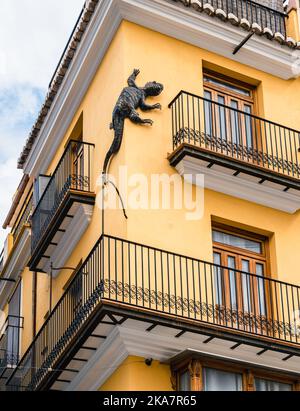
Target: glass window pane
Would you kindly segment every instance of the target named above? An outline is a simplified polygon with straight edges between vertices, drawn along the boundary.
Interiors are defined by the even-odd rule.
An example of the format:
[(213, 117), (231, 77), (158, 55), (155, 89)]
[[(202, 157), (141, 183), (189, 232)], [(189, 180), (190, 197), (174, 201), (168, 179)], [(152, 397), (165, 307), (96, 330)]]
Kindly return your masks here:
[(292, 387), (290, 384), (282, 383), (274, 381), (257, 378), (255, 378), (255, 385), (256, 391), (292, 391)]
[[(245, 120), (246, 139), (246, 144), (248, 148), (252, 148), (253, 147), (253, 143), (252, 120), (250, 116), (246, 115), (244, 116)], [(252, 109), (251, 106), (247, 105), (245, 105), (244, 108), (245, 113), (250, 114), (251, 114)]]
[[(237, 144), (239, 144), (240, 139), (239, 136), (239, 112), (232, 110), (231, 111), (231, 135), (232, 143)], [(237, 109), (238, 109), (238, 102), (232, 99), (230, 104), (232, 108)]]
[[(250, 276), (247, 276), (249, 275), (243, 273), (242, 276), (243, 299), (244, 311), (246, 312), (250, 312), (252, 304), (251, 303), (251, 285)], [(250, 269), (250, 264), (248, 260), (242, 260), (242, 271), (246, 273), (249, 273)]]
[[(204, 110), (205, 128), (205, 133), (209, 135), (212, 135), (212, 103), (205, 101), (204, 104)], [(212, 100), (212, 97), (211, 92), (207, 91), (204, 92), (204, 97), (207, 99)]]
[(236, 247), (250, 251), (261, 254), (262, 252), (262, 244), (259, 242), (240, 237), (235, 235), (224, 233), (219, 231), (213, 230), (213, 241), (227, 245), (231, 246)]
[(180, 391), (190, 391), (190, 375), (188, 371), (185, 371), (187, 372), (181, 374), (180, 377)]
[(21, 306), (21, 284), (20, 282), (12, 297), (9, 304), (9, 314), (10, 318), (9, 325), (7, 331), (7, 337), (6, 346), (8, 361), (13, 362), (17, 358), (19, 354), (20, 336), (20, 332), (19, 328), (20, 320), (19, 321)]
[(228, 90), (233, 91), (242, 95), (246, 96), (250, 96), (250, 91), (226, 82), (210, 77), (206, 76), (204, 76), (204, 81), (208, 83), (216, 85), (227, 89)]
[[(231, 270), (229, 270), (229, 274), (230, 292), (230, 307), (233, 309), (237, 309), (237, 300), (236, 281), (236, 272)], [(236, 267), (235, 258), (230, 256), (228, 258), (228, 267), (231, 268), (235, 269)]]
[(242, 391), (242, 375), (234, 373), (217, 370), (215, 369), (206, 368), (203, 370), (204, 388), (205, 391)]
[(264, 268), (263, 264), (257, 263), (256, 264), (256, 274), (261, 277), (265, 276), (264, 275)]
[(245, 113), (250, 114), (251, 114), (252, 110), (252, 107), (249, 105), (245, 105), (244, 108)]
[[(266, 315), (266, 307), (265, 288), (265, 282), (263, 278), (259, 278), (257, 281), (258, 293), (258, 299), (259, 297), (258, 305), (259, 311), (261, 315)], [(256, 263), (256, 273), (259, 277), (264, 277), (264, 265), (259, 263)]]
[[(220, 267), (214, 267), (214, 285), (215, 293), (214, 291), (215, 304), (222, 305), (223, 303), (223, 294), (222, 289), (223, 291), (222, 272), (222, 268)], [(214, 264), (221, 265), (221, 255), (218, 253), (214, 253)]]
[[(218, 105), (219, 111), (219, 118), (220, 138), (224, 140), (226, 140), (226, 111), (225, 107), (219, 106)], [(225, 105), (225, 100), (224, 96), (220, 95), (218, 95), (218, 103)]]

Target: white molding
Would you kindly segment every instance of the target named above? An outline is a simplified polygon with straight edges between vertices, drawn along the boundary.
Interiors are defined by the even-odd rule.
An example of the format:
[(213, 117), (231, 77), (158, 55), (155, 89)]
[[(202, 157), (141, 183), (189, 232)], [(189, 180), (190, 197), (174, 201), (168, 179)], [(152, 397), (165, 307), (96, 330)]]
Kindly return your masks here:
[(188, 156), (175, 167), (181, 176), (190, 175), (204, 174), (204, 186), (209, 189), (249, 201), (288, 213), (293, 214), (300, 209), (300, 190), (298, 195), (296, 194), (283, 191), (283, 187), (278, 185), (278, 189), (261, 184), (258, 184), (259, 178), (256, 182), (245, 179), (243, 174), (236, 176), (230, 175), (218, 170), (210, 169), (203, 165), (195, 159), (191, 158)]
[(234, 56), (232, 53), (235, 47), (247, 36), (247, 32), (241, 28), (208, 16), (204, 13), (197, 13), (192, 8), (180, 7), (173, 2), (168, 2), (165, 0), (120, 0), (122, 11), (122, 18), (155, 30), (162, 33), (221, 55), (284, 79), (294, 78), (293, 65), (295, 61), (293, 50), (260, 36), (254, 36), (249, 42), (245, 44), (242, 50)]
[(245, 37), (246, 31), (205, 15), (163, 0), (100, 0), (62, 84), (24, 167), (24, 172), (32, 176), (45, 173), (67, 130), (118, 28), (123, 19), (130, 21), (186, 42), (211, 51), (242, 63), (259, 69), (284, 79), (294, 78), (293, 69), (294, 58), (292, 50), (262, 37), (254, 36), (236, 56), (232, 56), (232, 49)]
[[(22, 272), (25, 268), (28, 262), (30, 256), (31, 250), (31, 229), (26, 227), (22, 234), (19, 238), (16, 248), (11, 251), (10, 261), (9, 262), (3, 273), (3, 278), (5, 278), (17, 280)], [(14, 283), (3, 282), (0, 285), (0, 310), (2, 310), (7, 303), (7, 299), (14, 286)]]
[(291, 362), (285, 362), (281, 360), (287, 355), (280, 353), (265, 355), (261, 357), (256, 357), (261, 348), (250, 347), (250, 349), (245, 345), (234, 351), (231, 348), (234, 342), (226, 341), (217, 339), (209, 344), (202, 343), (208, 338), (204, 334), (201, 341), (198, 334), (188, 333), (179, 338), (174, 337), (179, 332), (175, 329), (173, 335), (164, 334), (163, 328), (157, 332), (149, 332), (129, 326), (122, 326), (115, 326), (105, 341), (76, 376), (72, 382), (64, 389), (67, 391), (97, 391), (125, 360), (129, 356), (137, 356), (143, 358), (148, 358), (165, 363), (180, 353), (187, 350), (192, 350), (205, 355), (211, 355), (220, 360), (238, 361), (272, 370), (290, 372), (296, 375), (300, 375), (299, 367)]
[(46, 172), (79, 106), (83, 99), (94, 76), (118, 28), (121, 21), (121, 16), (119, 15), (116, 0), (102, 0), (97, 7), (69, 68), (66, 74), (63, 82), (57, 94), (54, 102), (41, 129), (40, 133), (29, 155), (23, 171), (33, 177)]
[(129, 354), (120, 335), (120, 331), (118, 327), (115, 327), (111, 333), (105, 341), (70, 384), (67, 386), (66, 391), (98, 391), (99, 389), (105, 382), (117, 369), (125, 360)]
[[(79, 204), (73, 217), (64, 234), (59, 241), (53, 253), (51, 253), (51, 261), (54, 267), (63, 267), (71, 255), (74, 249), (88, 227), (91, 221), (92, 216), (94, 208), (94, 206), (85, 204)], [(46, 272), (50, 272), (50, 262), (48, 261), (42, 269)], [(54, 278), (59, 276), (59, 272), (55, 271), (53, 275)]]

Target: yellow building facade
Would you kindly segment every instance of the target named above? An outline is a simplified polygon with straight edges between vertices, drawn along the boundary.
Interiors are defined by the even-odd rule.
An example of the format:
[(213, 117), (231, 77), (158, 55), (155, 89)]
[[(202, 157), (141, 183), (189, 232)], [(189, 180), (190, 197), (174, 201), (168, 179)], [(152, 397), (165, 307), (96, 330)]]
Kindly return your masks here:
[[(5, 390), (127, 391), (300, 390), (300, 292), (298, 274), (298, 258), (300, 219), (300, 136), (299, 3), (295, 0), (285, 9), (279, 0), (270, 7), (264, 2), (226, 2), (210, 1), (136, 0), (102, 1), (90, 0), (86, 4), (51, 83), (45, 103), (21, 154), (18, 166), (25, 172), (4, 225), (11, 228), (4, 250), (1, 270), (0, 307), (2, 311), (1, 362), (1, 387)], [(102, 174), (104, 160), (117, 131), (118, 117), (124, 124), (122, 144), (111, 160), (107, 176)], [(135, 107), (141, 118), (153, 119), (153, 125), (141, 125), (126, 105), (135, 101), (130, 93), (144, 93), (147, 102), (139, 100)], [(147, 82), (156, 80), (164, 89), (151, 98), (147, 92)], [(114, 108), (120, 94), (127, 100), (113, 113), (114, 130), (109, 128)]]

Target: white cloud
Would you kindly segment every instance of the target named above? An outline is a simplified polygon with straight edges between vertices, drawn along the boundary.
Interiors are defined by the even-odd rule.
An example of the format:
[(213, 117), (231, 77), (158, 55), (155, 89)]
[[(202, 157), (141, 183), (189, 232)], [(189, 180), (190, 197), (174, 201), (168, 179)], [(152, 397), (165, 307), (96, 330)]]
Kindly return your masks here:
[[(40, 108), (43, 98), (43, 92), (39, 89), (26, 85), (18, 85), (18, 86), (7, 88), (0, 88), (0, 115), (1, 121), (0, 126), (0, 130), (8, 132), (21, 126), (28, 125), (32, 126), (32, 122)], [(0, 154), (0, 158), (3, 152), (1, 149)], [(7, 149), (11, 149), (12, 147), (7, 146)], [(27, 130), (20, 130), (24, 132)]]
[[(1, 226), (9, 209), (12, 197), (15, 192), (22, 174), (16, 168), (17, 159), (40, 108), (49, 83), (85, 0), (0, 0), (0, 13), (1, 17), (0, 34), (1, 41), (0, 46), (0, 226)], [(0, 230), (0, 249), (7, 234), (4, 230)]]
[(6, 214), (2, 214), (2, 210), (8, 210), (11, 204), (12, 197), (18, 185), (19, 181), (21, 177), (21, 172), (16, 170), (14, 159), (8, 159), (0, 164), (0, 183), (1, 189), (5, 195), (0, 195), (0, 207), (2, 220), (1, 224), (2, 224)]
[(80, 11), (84, 4), (84, 0), (1, 0), (0, 5), (0, 13), (1, 17), (0, 34), (1, 41), (0, 48), (0, 53), (2, 64), (2, 76), (0, 68), (0, 87), (6, 87), (11, 84), (20, 83), (28, 83), (37, 87), (46, 88), (54, 71), (77, 19)]

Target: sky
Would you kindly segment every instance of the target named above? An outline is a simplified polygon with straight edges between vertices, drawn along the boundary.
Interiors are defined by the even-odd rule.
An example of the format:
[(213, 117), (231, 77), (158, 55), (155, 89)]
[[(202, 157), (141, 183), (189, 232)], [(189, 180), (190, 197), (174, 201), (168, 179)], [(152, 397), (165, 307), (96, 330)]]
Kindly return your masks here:
[(0, 228), (0, 252), (8, 232), (1, 228), (11, 204), (12, 198), (23, 174), (17, 168), (17, 160), (37, 116), (45, 97), (51, 78), (85, 1), (83, 0), (0, 0), (0, 14), (1, 18), (0, 31)]

